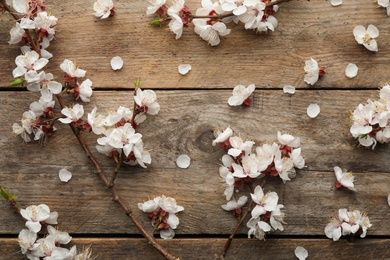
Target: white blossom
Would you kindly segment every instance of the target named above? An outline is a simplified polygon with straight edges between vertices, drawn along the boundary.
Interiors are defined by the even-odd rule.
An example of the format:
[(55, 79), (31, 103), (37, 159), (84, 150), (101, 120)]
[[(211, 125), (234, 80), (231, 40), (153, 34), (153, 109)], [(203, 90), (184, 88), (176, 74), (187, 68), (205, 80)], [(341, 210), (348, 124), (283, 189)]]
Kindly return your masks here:
[(307, 84), (313, 85), (318, 81), (319, 77), (319, 67), (317, 61), (312, 58), (309, 60), (305, 61), (305, 65), (304, 69), (305, 73), (304, 80)]
[(269, 192), (265, 195), (263, 189), (258, 184), (255, 189), (253, 195), (251, 192), (251, 196), (253, 201), (256, 205), (251, 212), (252, 218), (256, 218), (266, 213), (267, 212), (271, 212), (277, 209), (278, 201), (279, 198), (276, 192)]
[(156, 93), (152, 90), (146, 90), (142, 91), (142, 90), (138, 88), (134, 97), (134, 100), (136, 104), (141, 111), (142, 112), (152, 115), (157, 115), (160, 109), (160, 106), (157, 101), (157, 97)]
[(77, 78), (81, 77), (85, 77), (85, 75), (86, 71), (78, 68), (78, 66), (73, 62), (70, 60), (66, 59), (60, 64), (60, 68), (71, 77), (75, 77)]
[(378, 0), (378, 5), (387, 9), (387, 15), (390, 16), (390, 1), (388, 0)]
[(67, 117), (65, 118), (61, 118), (58, 120), (65, 124), (68, 124), (72, 122), (76, 122), (80, 119), (81, 119), (84, 113), (84, 111), (83, 106), (79, 104), (75, 104), (73, 107), (73, 108), (66, 107), (61, 110), (61, 113)]
[(21, 76), (25, 74), (29, 71), (34, 70), (36, 71), (42, 69), (48, 62), (48, 60), (44, 58), (39, 58), (39, 54), (35, 51), (27, 51), (24, 55), (20, 55), (16, 57), (15, 62), (17, 66), (13, 71), (13, 75), (15, 78)]
[(20, 212), (21, 216), (26, 219), (26, 226), (29, 230), (34, 232), (36, 233), (40, 231), (41, 229), (41, 223), (39, 222), (45, 222), (49, 224), (57, 224), (58, 213), (56, 212), (50, 212), (50, 211), (49, 207), (45, 204), (41, 204), (37, 206), (35, 205), (30, 206), (25, 209), (21, 209)]
[(76, 99), (79, 97), (80, 97), (83, 102), (90, 102), (90, 98), (92, 95), (93, 91), (91, 87), (92, 87), (92, 81), (88, 79), (85, 79), (79, 86), (78, 83), (76, 87), (75, 88), (75, 92), (76, 90), (78, 95)]
[(93, 14), (97, 17), (101, 17), (99, 18), (103, 19), (107, 18), (114, 13), (113, 12), (114, 5), (112, 0), (99, 0), (95, 1), (93, 6), (95, 13)]
[(250, 237), (253, 236), (258, 239), (260, 240), (264, 240), (265, 236), (265, 233), (271, 231), (271, 226), (267, 223), (263, 221), (262, 220), (261, 222), (259, 217), (257, 218), (251, 218), (247, 223), (247, 227), (250, 228), (248, 232), (248, 238), (252, 238)]
[(245, 205), (248, 199), (248, 197), (246, 196), (241, 196), (237, 201), (233, 199), (233, 200), (228, 201), (227, 204), (221, 206), (224, 210), (229, 211), (235, 210), (240, 208)]
[(147, 8), (147, 15), (153, 14), (157, 12), (164, 4), (165, 6), (166, 0), (149, 0), (150, 5)]
[(52, 36), (56, 33), (55, 32), (54, 28), (57, 24), (58, 19), (54, 16), (46, 14), (48, 13), (46, 12), (39, 12), (35, 18), (34, 20), (35, 24), (35, 29), (36, 27), (39, 31), (41, 33), (47, 37), (54, 37)]
[[(354, 177), (351, 172), (346, 172), (342, 171), (340, 167), (336, 166), (335, 165), (334, 169), (337, 181), (339, 184), (353, 191), (357, 191), (356, 190), (354, 186)], [(337, 188), (337, 184), (336, 182), (336, 186)]]
[(201, 38), (207, 42), (212, 46), (217, 46), (220, 42), (220, 37), (218, 36), (225, 36), (229, 34), (230, 34), (231, 30), (227, 28), (225, 24), (221, 22), (217, 22), (212, 24), (208, 24), (206, 19), (195, 19), (194, 18), (193, 23), (195, 27), (194, 30)]
[(231, 106), (238, 106), (243, 104), (249, 97), (253, 92), (255, 90), (255, 86), (256, 85), (252, 84), (247, 87), (246, 87), (242, 85), (237, 85), (233, 90), (233, 96), (230, 97), (228, 101), (228, 104)]
[(92, 131), (97, 135), (103, 134), (105, 130), (104, 123), (105, 118), (102, 115), (98, 114), (97, 113), (97, 107), (93, 107), (95, 108), (90, 112), (92, 113), (88, 113), (87, 120), (88, 120), (88, 124), (92, 127)]
[(53, 80), (54, 76), (50, 73), (46, 74), (43, 70), (39, 73), (38, 73), (34, 70), (30, 70), (32, 71), (28, 71), (25, 75), (25, 77), (27, 84), (27, 89), (30, 91), (40, 91), (43, 101), (49, 102), (53, 99), (53, 94), (58, 94), (61, 92), (62, 88), (62, 84), (58, 82)]
[(28, 229), (24, 229), (22, 230), (21, 230), (18, 236), (18, 242), (21, 248), (22, 253), (25, 254), (34, 248), (35, 241), (37, 240), (37, 233), (32, 231)]
[(356, 26), (353, 31), (353, 36), (354, 34), (355, 39), (359, 44), (363, 44), (368, 50), (377, 52), (378, 51), (378, 47), (377, 43), (375, 39), (379, 36), (379, 30), (374, 25), (370, 24), (366, 30), (364, 26), (360, 25)]
[(8, 43), (11, 44), (16, 44), (20, 42), (25, 35), (26, 37), (26, 33), (24, 29), (20, 27), (20, 23), (16, 22), (15, 27), (11, 28), (10, 30), (10, 34), (11, 38)]
[(229, 139), (233, 134), (233, 130), (229, 127), (228, 127), (222, 132), (218, 130), (214, 131), (214, 134), (216, 138), (212, 143), (213, 147), (214, 146), (218, 143), (223, 143)]

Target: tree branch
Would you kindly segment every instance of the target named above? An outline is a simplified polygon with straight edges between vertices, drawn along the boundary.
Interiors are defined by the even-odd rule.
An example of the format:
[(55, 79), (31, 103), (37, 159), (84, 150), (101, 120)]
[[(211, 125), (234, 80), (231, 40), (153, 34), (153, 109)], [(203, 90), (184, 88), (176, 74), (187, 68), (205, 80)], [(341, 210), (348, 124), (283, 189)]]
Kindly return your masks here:
[(226, 242), (222, 250), (221, 255), (221, 259), (225, 259), (225, 256), (230, 245), (234, 237), (237, 232), (243, 221), (249, 213), (252, 208), (253, 204), (253, 200), (251, 199), (250, 203), (247, 209), (240, 219), (236, 225), (235, 229), (233, 231)]
[[(79, 133), (79, 132), (73, 125), (69, 124), (69, 125), (78, 141), (80, 145), (89, 159), (90, 159), (94, 166), (96, 170), (98, 176), (107, 188), (111, 191), (114, 201), (119, 204), (122, 209), (129, 218), (131, 220), (138, 230), (159, 253), (167, 259), (172, 260), (177, 259), (163, 247), (159, 244), (152, 234), (150, 234), (144, 229), (142, 225), (134, 215), (132, 211), (117, 191), (115, 185), (111, 185), (111, 182), (106, 176), (102, 170), (100, 165), (96, 159), (92, 154), (89, 149), (84, 140)], [(60, 94), (55, 95), (62, 109), (66, 107), (65, 102), (63, 98)]]

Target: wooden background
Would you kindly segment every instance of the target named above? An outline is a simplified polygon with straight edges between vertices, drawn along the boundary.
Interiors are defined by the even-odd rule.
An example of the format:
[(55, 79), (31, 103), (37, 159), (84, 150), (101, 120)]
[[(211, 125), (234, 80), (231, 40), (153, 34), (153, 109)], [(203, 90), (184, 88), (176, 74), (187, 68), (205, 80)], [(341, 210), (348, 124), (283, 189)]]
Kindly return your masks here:
[[(60, 79), (63, 75), (58, 66), (66, 58), (76, 61), (93, 82), (94, 92), (91, 103), (84, 105), (88, 113), (96, 104), (100, 111), (113, 110), (120, 105), (132, 106), (132, 91), (134, 79), (141, 77), (142, 87), (156, 90), (161, 108), (159, 115), (149, 118), (139, 129), (152, 155), (152, 164), (146, 169), (135, 167), (122, 167), (117, 188), (148, 230), (152, 230), (146, 215), (137, 209), (137, 203), (162, 194), (174, 197), (186, 210), (179, 214), (180, 224), (172, 241), (161, 241), (173, 254), (185, 259), (216, 259), (237, 221), (219, 206), (225, 203), (223, 184), (218, 173), (222, 151), (211, 145), (213, 138), (212, 129), (230, 126), (242, 136), (255, 141), (257, 145), (275, 141), (277, 130), (301, 137), (306, 166), (295, 179), (285, 184), (280, 180), (268, 181), (264, 189), (277, 192), (286, 209), (285, 231), (272, 233), (265, 242), (247, 238), (245, 223), (228, 251), (227, 259), (294, 259), (294, 247), (303, 246), (309, 251), (309, 259), (390, 259), (390, 208), (387, 204), (387, 196), (390, 192), (390, 151), (388, 145), (378, 145), (375, 151), (359, 147), (349, 132), (351, 111), (359, 104), (378, 97), (378, 88), (390, 79), (390, 22), (385, 10), (372, 1), (350, 0), (338, 7), (332, 7), (327, 0), (292, 0), (281, 5), (278, 13), (279, 27), (272, 33), (259, 35), (238, 25), (228, 24), (232, 31), (217, 47), (209, 46), (190, 29), (185, 30), (181, 39), (175, 40), (173, 34), (164, 28), (151, 27), (147, 23), (154, 18), (145, 16), (147, 3), (143, 0), (115, 1), (116, 16), (103, 21), (93, 16), (93, 0), (66, 1), (54, 0), (48, 2), (48, 11), (59, 18), (56, 37), (49, 49), (54, 55), (46, 70)], [(140, 235), (117, 205), (111, 201), (110, 193), (95, 175), (95, 171), (67, 126), (58, 125), (58, 131), (44, 147), (33, 143), (25, 144), (11, 135), (12, 125), (39, 95), (7, 86), (13, 80), (14, 58), (20, 54), (19, 45), (8, 45), (9, 30), (15, 23), (9, 15), (0, 13), (0, 151), (0, 184), (17, 194), (22, 206), (44, 203), (59, 214), (59, 228), (70, 233), (78, 247), (92, 244), (96, 259), (161, 259)], [(366, 238), (351, 243), (344, 239), (334, 242), (326, 238), (324, 230), (330, 216), (342, 207), (367, 211), (372, 225)], [(5, 203), (0, 203), (0, 259), (24, 259), (15, 240), (25, 222)], [(372, 53), (356, 43), (351, 31), (358, 24), (366, 26), (373, 23), (380, 31), (378, 53)], [(236, 84), (248, 85), (253, 83), (257, 86), (250, 108), (228, 107), (227, 100)], [(308, 86), (303, 80), (304, 61), (312, 57), (326, 68), (327, 74), (314, 86)], [(346, 190), (335, 190), (333, 169), (336, 165), (355, 173), (357, 193)], [(114, 170), (113, 162), (95, 152), (96, 136), (85, 135), (89, 146), (109, 174)], [(176, 157), (184, 153), (193, 159), (189, 169), (179, 169), (175, 164)], [(355, 79), (348, 79), (343, 72), (350, 61), (358, 65), (359, 73)], [(118, 54), (126, 63), (121, 71), (112, 71), (108, 61)], [(321, 114), (312, 120), (306, 114), (306, 107), (312, 103), (320, 104)], [(65, 167), (73, 173), (73, 178), (66, 185), (59, 180), (58, 171)], [(191, 63), (192, 71), (183, 77), (176, 71), (180, 63)], [(295, 95), (283, 94), (283, 85), (297, 86)], [(200, 6), (200, 1), (191, 0), (187, 5), (193, 10)]]

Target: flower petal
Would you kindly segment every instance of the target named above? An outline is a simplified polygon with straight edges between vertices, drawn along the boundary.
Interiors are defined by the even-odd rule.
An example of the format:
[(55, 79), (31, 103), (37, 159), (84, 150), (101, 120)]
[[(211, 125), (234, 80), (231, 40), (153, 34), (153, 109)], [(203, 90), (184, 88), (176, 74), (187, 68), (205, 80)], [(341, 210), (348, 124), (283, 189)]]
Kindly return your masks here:
[(320, 112), (320, 107), (316, 104), (310, 104), (307, 109), (307, 114), (310, 118), (314, 118), (317, 117)]
[(121, 57), (117, 56), (116, 56), (112, 58), (110, 63), (113, 70), (120, 70), (123, 66), (124, 63)]
[(72, 173), (66, 169), (64, 168), (60, 170), (59, 173), (59, 177), (62, 182), (68, 182), (72, 177)]
[(178, 72), (183, 75), (187, 74), (192, 68), (190, 64), (180, 64), (178, 67)]
[(332, 6), (338, 6), (342, 4), (344, 2), (341, 0), (331, 0), (330, 2)]
[(348, 78), (352, 78), (356, 77), (358, 72), (358, 68), (355, 64), (351, 63), (349, 63), (345, 70), (345, 73)]
[(375, 38), (379, 36), (379, 31), (376, 26), (375, 26), (371, 24), (370, 24), (367, 29), (367, 33), (372, 37), (370, 38)]
[(181, 155), (177, 158), (176, 163), (178, 167), (184, 169), (189, 167), (191, 159), (190, 158), (188, 155), (183, 154)]
[(294, 94), (295, 92), (295, 88), (296, 87), (287, 85), (283, 87), (283, 92), (289, 94)]
[(308, 256), (308, 251), (304, 248), (300, 246), (299, 246), (295, 249), (294, 253), (295, 252), (296, 257), (300, 260), (305, 260)]

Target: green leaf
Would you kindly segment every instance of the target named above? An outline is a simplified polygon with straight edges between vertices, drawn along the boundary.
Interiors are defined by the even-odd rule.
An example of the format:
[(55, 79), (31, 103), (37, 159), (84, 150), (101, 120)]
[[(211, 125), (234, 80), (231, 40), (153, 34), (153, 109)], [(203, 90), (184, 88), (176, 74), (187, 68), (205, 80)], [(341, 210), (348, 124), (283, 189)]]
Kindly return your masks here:
[(0, 189), (0, 196), (7, 200), (13, 200), (17, 198), (17, 196), (15, 195), (11, 195), (7, 190), (2, 187)]
[(10, 86), (14, 86), (23, 85), (24, 81), (25, 82), (24, 78), (19, 78), (17, 79), (8, 85)]
[(140, 78), (136, 78), (138, 79), (134, 82), (135, 87), (138, 88), (139, 88), (141, 83), (140, 82)]
[(161, 24), (160, 20), (162, 19), (159, 18), (157, 19), (156, 19), (150, 22), (151, 25), (156, 26), (160, 26)]

